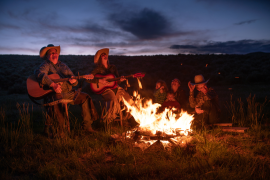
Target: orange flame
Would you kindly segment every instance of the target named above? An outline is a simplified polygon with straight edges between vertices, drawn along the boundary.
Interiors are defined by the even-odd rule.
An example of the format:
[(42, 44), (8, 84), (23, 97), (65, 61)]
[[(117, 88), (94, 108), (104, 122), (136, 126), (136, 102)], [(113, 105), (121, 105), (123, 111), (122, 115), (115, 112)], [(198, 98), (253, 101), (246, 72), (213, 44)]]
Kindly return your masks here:
[(176, 109), (170, 109), (172, 110), (165, 108), (165, 110), (161, 113), (157, 113), (158, 108), (162, 105), (156, 103), (152, 103), (152, 100), (148, 100), (144, 103), (143, 104), (143, 99), (141, 99), (139, 94), (136, 93), (138, 92), (134, 92), (133, 97), (134, 95), (134, 103), (131, 104), (123, 99), (123, 101), (127, 108), (127, 111), (131, 113), (131, 114), (134, 118), (140, 125), (139, 126), (141, 130), (150, 132), (154, 134), (158, 131), (165, 132), (163, 133), (169, 134), (176, 135), (176, 130), (178, 130), (183, 131), (184, 135), (187, 135), (189, 131), (190, 132), (192, 131), (190, 127), (193, 119), (193, 115), (190, 115), (186, 112), (181, 112), (176, 114), (172, 112)]

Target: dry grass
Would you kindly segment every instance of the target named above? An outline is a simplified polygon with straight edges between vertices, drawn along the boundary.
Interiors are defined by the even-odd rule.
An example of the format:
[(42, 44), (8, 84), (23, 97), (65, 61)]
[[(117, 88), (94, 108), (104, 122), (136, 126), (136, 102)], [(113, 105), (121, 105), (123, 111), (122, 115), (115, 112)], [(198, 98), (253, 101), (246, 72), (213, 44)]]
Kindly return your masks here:
[[(108, 126), (105, 130), (101, 131), (97, 134), (87, 134), (79, 129), (81, 121), (79, 108), (75, 106), (70, 107), (70, 119), (72, 127), (71, 133), (64, 139), (56, 138), (50, 139), (43, 135), (44, 121), (43, 108), (32, 104), (26, 94), (26, 79), (42, 61), (36, 56), (14, 56), (0, 55), (1, 66), (0, 71), (1, 94), (0, 103), (0, 179), (7, 179), (269, 179), (270, 135), (268, 126), (264, 126), (265, 121), (269, 123), (269, 104), (264, 104), (264, 99), (269, 91), (269, 86), (265, 85), (268, 80), (269, 55), (267, 54), (257, 59), (255, 55), (227, 55), (215, 56), (210, 55), (188, 56), (183, 55), (175, 56), (140, 56), (136, 57), (110, 56), (110, 62), (118, 67), (120, 74), (125, 75), (140, 72), (147, 72), (142, 82), (145, 89), (140, 92), (146, 97), (150, 96), (154, 87), (156, 80), (162, 78), (169, 84), (171, 80), (176, 77), (182, 81), (182, 86), (188, 94), (187, 82), (193, 79), (195, 74), (202, 73), (205, 77), (211, 79), (209, 85), (213, 86), (219, 95), (222, 107), (224, 123), (231, 121), (233, 116), (229, 115), (224, 105), (227, 100), (237, 111), (233, 111), (235, 116), (243, 115), (236, 120), (234, 124), (254, 125), (248, 133), (242, 134), (225, 133), (217, 129), (196, 133), (192, 142), (196, 147), (196, 153), (187, 152), (178, 146), (169, 151), (165, 150), (151, 153), (147, 153), (137, 149), (127, 142), (121, 143), (110, 143), (110, 133), (123, 132), (122, 128)], [(75, 74), (79, 72), (83, 74), (89, 73), (93, 68), (93, 56), (62, 56), (61, 60), (67, 64)], [(89, 91), (88, 85), (84, 85), (84, 91), (90, 94), (98, 110), (100, 98)], [(251, 96), (247, 102), (243, 101), (251, 93), (256, 95), (256, 100)], [(137, 89), (135, 81), (130, 80), (133, 89)], [(250, 72), (254, 70), (258, 72), (246, 75), (246, 71)], [(236, 107), (241, 102), (243, 111)], [(236, 98), (230, 102), (230, 93)], [(259, 111), (262, 106), (266, 111)], [(261, 82), (254, 81), (259, 77)], [(245, 113), (247, 108), (251, 114)], [(237, 75), (240, 79), (234, 79)], [(265, 79), (261, 79), (262, 74)], [(240, 97), (241, 101), (237, 101)]]

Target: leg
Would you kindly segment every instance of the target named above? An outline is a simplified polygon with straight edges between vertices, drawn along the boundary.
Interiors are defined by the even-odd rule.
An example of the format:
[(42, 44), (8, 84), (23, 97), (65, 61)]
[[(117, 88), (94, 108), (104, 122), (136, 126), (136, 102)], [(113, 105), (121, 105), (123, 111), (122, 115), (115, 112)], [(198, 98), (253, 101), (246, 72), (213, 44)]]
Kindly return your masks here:
[(219, 122), (219, 118), (220, 114), (219, 109), (212, 101), (206, 101), (203, 106), (203, 110), (205, 111), (204, 115), (205, 114), (204, 120), (206, 124), (210, 125), (211, 124), (217, 123)]
[(80, 105), (82, 109), (82, 114), (81, 112), (83, 119), (83, 127), (84, 129), (92, 131), (92, 125), (91, 127), (92, 122), (98, 119), (98, 114), (93, 103), (91, 98), (88, 94), (81, 92), (78, 96), (74, 102), (74, 104), (78, 104)]
[[(45, 126), (45, 133), (51, 138), (53, 137), (53, 133), (55, 133), (54, 126), (55, 119), (58, 124), (57, 125), (57, 130), (59, 135), (62, 134), (63, 134), (65, 123), (65, 111), (62, 105), (63, 104), (56, 104), (56, 105), (45, 107), (47, 112)], [(63, 98), (62, 97), (61, 94), (55, 94), (52, 96), (47, 96), (44, 100), (44, 102), (45, 104), (52, 101)]]
[(203, 120), (204, 116), (203, 114), (196, 114), (195, 113), (194, 118), (192, 122), (192, 125), (191, 126), (193, 130), (196, 129), (197, 130), (201, 130), (204, 124)]
[(115, 119), (117, 117), (117, 113), (121, 112), (120, 111), (120, 105), (116, 95), (115, 95), (114, 91), (110, 90), (112, 89), (108, 89), (106, 90), (102, 93), (103, 99), (104, 97), (107, 112), (106, 114), (108, 119), (111, 120)]
[[(122, 102), (122, 96), (125, 100), (126, 101), (131, 104), (134, 104), (134, 102), (131, 97), (123, 88), (119, 87), (117, 92), (116, 96), (120, 103), (121, 100)], [(123, 118), (123, 120), (127, 120), (130, 127), (135, 127), (137, 124), (138, 126), (138, 124), (130, 113), (126, 111), (126, 115)]]

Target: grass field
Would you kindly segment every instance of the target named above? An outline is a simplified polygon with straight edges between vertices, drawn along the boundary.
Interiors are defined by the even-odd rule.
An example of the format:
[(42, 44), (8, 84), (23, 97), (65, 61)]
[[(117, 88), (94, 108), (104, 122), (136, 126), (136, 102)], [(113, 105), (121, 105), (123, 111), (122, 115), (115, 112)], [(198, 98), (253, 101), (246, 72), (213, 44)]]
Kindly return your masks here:
[[(192, 143), (195, 147), (195, 152), (176, 146), (165, 150), (161, 149), (151, 152), (143, 151), (134, 147), (131, 141), (114, 142), (110, 140), (110, 135), (126, 131), (117, 125), (106, 128), (101, 128), (97, 134), (88, 134), (80, 130), (81, 117), (79, 107), (70, 105), (69, 110), (71, 125), (71, 133), (62, 139), (58, 138), (50, 139), (43, 134), (45, 117), (43, 107), (33, 104), (27, 95), (25, 82), (27, 78), (41, 62), (37, 56), (16, 56), (1, 55), (0, 80), (1, 85), (0, 106), (0, 179), (270, 179), (270, 137), (269, 100), (265, 99), (269, 94), (270, 86), (266, 83), (269, 79), (266, 70), (269, 60), (269, 54), (250, 55), (206, 56), (148, 56), (136, 57), (112, 56), (109, 60), (117, 66), (121, 74), (125, 75), (138, 72), (146, 72), (147, 76), (142, 81), (144, 89), (140, 92), (146, 97), (150, 97), (157, 79), (163, 79), (169, 84), (172, 78), (177, 77), (181, 80), (183, 89), (188, 93), (187, 82), (192, 79), (197, 72), (202, 73), (206, 78), (210, 78), (210, 84), (218, 94), (222, 109), (222, 121), (250, 127), (247, 133), (242, 134), (232, 133), (226, 133), (217, 128), (212, 130), (205, 130), (194, 133)], [(74, 73), (87, 74), (93, 67), (92, 56), (63, 56), (61, 60), (71, 67)], [(83, 91), (88, 92), (95, 102), (96, 108), (100, 110), (99, 102), (101, 98), (90, 91), (88, 85), (84, 83)], [(135, 81), (129, 80), (132, 86), (130, 90), (137, 89)], [(103, 127), (97, 121), (96, 126)], [(207, 60), (208, 65), (209, 71), (205, 66)], [(173, 66), (177, 63), (178, 69)], [(140, 66), (144, 62), (145, 66)]]

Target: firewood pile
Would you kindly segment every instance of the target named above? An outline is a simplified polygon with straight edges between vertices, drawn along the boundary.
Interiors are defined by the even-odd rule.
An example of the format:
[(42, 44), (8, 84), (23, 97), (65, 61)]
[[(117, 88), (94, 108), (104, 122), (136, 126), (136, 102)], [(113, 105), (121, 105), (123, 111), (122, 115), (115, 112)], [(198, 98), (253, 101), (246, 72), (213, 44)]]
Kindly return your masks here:
[(110, 136), (110, 141), (114, 143), (131, 143), (133, 147), (146, 153), (152, 153), (166, 150), (170, 150), (169, 151), (173, 148), (177, 147), (182, 149), (190, 153), (195, 153), (196, 151), (196, 147), (192, 142), (193, 138), (191, 133), (187, 136), (180, 134), (182, 133), (178, 133), (175, 135), (169, 135), (159, 131), (154, 134), (150, 134), (147, 132), (140, 131), (136, 130), (132, 131), (130, 131), (120, 134), (115, 134)]

